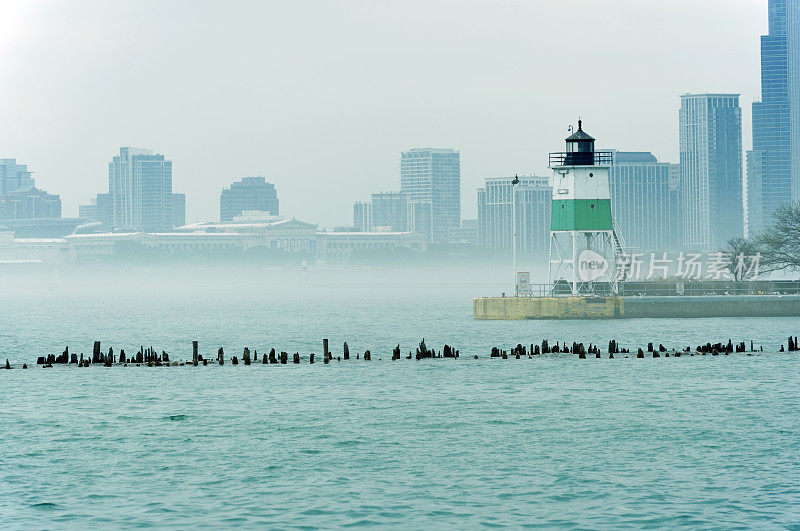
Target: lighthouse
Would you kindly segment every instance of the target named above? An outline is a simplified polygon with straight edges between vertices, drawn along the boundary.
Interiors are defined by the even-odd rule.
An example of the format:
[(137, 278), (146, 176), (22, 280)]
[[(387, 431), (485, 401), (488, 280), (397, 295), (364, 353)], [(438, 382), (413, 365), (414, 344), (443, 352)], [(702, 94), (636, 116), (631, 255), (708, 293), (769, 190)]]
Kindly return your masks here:
[(550, 153), (549, 163), (552, 173), (550, 180), (553, 197), (552, 201), (548, 275), (548, 281), (555, 295), (567, 295), (576, 296), (594, 294), (603, 286), (602, 292), (617, 293), (616, 271), (616, 256), (620, 246), (614, 232), (610, 201), (609, 172), (612, 159), (611, 151), (595, 151), (595, 139), (584, 131), (579, 119), (577, 131), (566, 139), (566, 152)]

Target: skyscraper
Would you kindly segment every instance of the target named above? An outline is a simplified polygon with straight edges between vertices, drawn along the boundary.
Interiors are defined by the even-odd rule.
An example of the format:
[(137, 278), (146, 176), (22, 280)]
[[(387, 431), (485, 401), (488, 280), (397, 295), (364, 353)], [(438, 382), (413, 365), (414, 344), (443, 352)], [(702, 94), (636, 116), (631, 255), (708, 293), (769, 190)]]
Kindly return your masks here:
[(16, 159), (0, 159), (0, 220), (53, 219), (61, 217), (61, 200), (60, 196), (48, 193), (35, 187), (35, 182), (26, 165), (16, 163)]
[(792, 169), (792, 201), (800, 201), (800, 0), (788, 0), (787, 7), (787, 32), (788, 68), (789, 101), (791, 140), (790, 150)]
[(79, 205), (79, 218), (88, 219), (101, 222), (105, 225), (107, 229), (113, 228), (113, 223), (112, 204), (110, 194), (98, 194), (95, 198), (91, 199), (89, 204)]
[(111, 197), (112, 222), (114, 227), (147, 231), (162, 231), (173, 228), (172, 163), (162, 155), (155, 154), (150, 150), (128, 147), (122, 147), (119, 154), (109, 164), (109, 193)]
[(393, 232), (404, 232), (408, 230), (407, 218), (408, 214), (408, 198), (406, 194), (398, 192), (384, 192), (371, 195), (371, 214), (372, 230), (387, 230)]
[(513, 219), (512, 190), (516, 193), (517, 235), (517, 253), (547, 256), (550, 233), (550, 220), (552, 200), (552, 190), (547, 177), (521, 176), (517, 185), (511, 185), (513, 177), (485, 178), (485, 188), (478, 188), (478, 245), (483, 247), (512, 250)]
[(34, 187), (34, 180), (30, 171), (28, 171), (27, 166), (22, 164), (17, 164), (16, 159), (0, 159), (0, 194), (4, 194), (21, 190), (27, 190)]
[(173, 203), (172, 208), (172, 227), (180, 227), (186, 224), (185, 208), (186, 204), (186, 194), (172, 194)]
[(738, 94), (687, 94), (681, 96), (681, 106), (679, 114), (680, 160), (681, 175), (680, 184), (683, 213), (683, 243), (687, 248), (710, 249), (722, 248), (730, 238), (743, 236), (742, 166), (741, 113)]
[(769, 33), (761, 37), (761, 73), (762, 101), (753, 103), (753, 149), (747, 153), (747, 191), (748, 234), (753, 235), (763, 231), (770, 225), (773, 212), (785, 202), (800, 199), (800, 107), (800, 37), (798, 33), (800, 14), (800, 0), (769, 0), (768, 9)]
[(648, 152), (631, 152), (613, 151), (609, 182), (611, 199), (612, 216), (626, 247), (646, 251), (663, 251), (680, 249), (681, 235), (679, 200), (679, 188), (671, 179), (672, 164), (659, 162), (653, 154)]
[(276, 217), (279, 213), (279, 202), (274, 184), (268, 182), (260, 175), (255, 177), (245, 177), (239, 181), (231, 184), (231, 186), (223, 189), (220, 196), (220, 221), (230, 221), (244, 211), (250, 210), (268, 212)]
[(409, 223), (412, 230), (426, 235), (429, 241), (438, 242), (447, 242), (451, 240), (451, 232), (460, 227), (461, 210), (460, 205), (460, 153), (452, 149), (440, 149), (422, 148), (402, 152), (400, 161), (401, 191), (407, 195), (409, 204)]
[(371, 203), (367, 201), (358, 201), (354, 203), (353, 212), (353, 226), (357, 232), (370, 232), (372, 229)]

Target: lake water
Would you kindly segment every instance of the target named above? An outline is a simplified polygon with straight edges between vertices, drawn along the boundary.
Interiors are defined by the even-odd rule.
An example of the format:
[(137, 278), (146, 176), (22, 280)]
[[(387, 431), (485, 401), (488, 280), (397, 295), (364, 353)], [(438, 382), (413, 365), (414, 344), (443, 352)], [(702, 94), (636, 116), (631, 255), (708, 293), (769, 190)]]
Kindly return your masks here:
[[(206, 271), (163, 275), (141, 270), (121, 275), (68, 275), (33, 286), (8, 281), (0, 294), (0, 357), (18, 365), (64, 349), (89, 354), (93, 340), (133, 354), (141, 344), (170, 352), (172, 359), (191, 358), (191, 340), (199, 340), (201, 353), (212, 357), (222, 345), (228, 359), (244, 348), (321, 354), (321, 339), (328, 337), (335, 356), (346, 339), (353, 355), (370, 348), (374, 360), (278, 366), (57, 368), (0, 371), (0, 526), (20, 528), (244, 526), (279, 527), (383, 526), (400, 528), (525, 526), (618, 527), (798, 527), (800, 523), (800, 355), (775, 353), (788, 334), (798, 335), (798, 319), (734, 319), (492, 322), (472, 320), (470, 298), (506, 289), (496, 272), (364, 270), (356, 271)], [(487, 359), (491, 347), (567, 340), (606, 345), (611, 337), (633, 350), (652, 341), (675, 349), (708, 341), (755, 340), (765, 354), (647, 359), (579, 359), (567, 354), (516, 360)], [(405, 355), (422, 337), (437, 350), (446, 342), (461, 348), (460, 360), (390, 361), (392, 347), (399, 343)]]

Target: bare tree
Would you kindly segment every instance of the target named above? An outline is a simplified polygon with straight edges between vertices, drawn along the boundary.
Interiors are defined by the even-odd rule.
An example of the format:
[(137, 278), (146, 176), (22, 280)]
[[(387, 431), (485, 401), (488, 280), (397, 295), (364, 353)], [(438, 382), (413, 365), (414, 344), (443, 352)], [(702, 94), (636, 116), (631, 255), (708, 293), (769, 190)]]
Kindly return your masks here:
[(768, 230), (758, 237), (758, 246), (762, 249), (763, 257), (763, 269), (773, 271), (783, 270), (790, 271), (800, 271), (800, 202), (782, 205), (774, 214), (773, 223)]
[[(738, 237), (728, 241), (726, 247), (722, 252), (729, 255), (730, 259), (727, 268), (735, 280), (750, 280), (751, 278), (747, 277), (748, 268), (743, 266), (742, 261), (751, 262), (759, 257), (763, 256), (763, 251), (758, 240), (749, 239)], [(762, 271), (764, 267), (759, 267)]]

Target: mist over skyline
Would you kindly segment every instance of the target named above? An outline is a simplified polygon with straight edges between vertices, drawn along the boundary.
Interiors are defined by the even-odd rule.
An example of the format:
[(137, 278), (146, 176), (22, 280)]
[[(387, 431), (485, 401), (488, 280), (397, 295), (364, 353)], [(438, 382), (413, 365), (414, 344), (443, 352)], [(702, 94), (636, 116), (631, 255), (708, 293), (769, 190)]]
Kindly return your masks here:
[(220, 190), (247, 175), (263, 175), (277, 187), (282, 213), (330, 227), (352, 222), (352, 202), (378, 191), (399, 189), (399, 151), (415, 147), (455, 148), (461, 151), (462, 212), (465, 219), (476, 216), (475, 189), (487, 177), (527, 173), (546, 175), (547, 152), (561, 150), (568, 126), (580, 116), (600, 147), (652, 151), (663, 161), (678, 162), (678, 95), (688, 92), (741, 92), (744, 150), (751, 146), (750, 103), (760, 94), (759, 36), (766, 33), (766, 0), (674, 0), (667, 4), (627, 0), (602, 3), (572, 0), (555, 3), (535, 2), (234, 2), (222, 8), (207, 2), (70, 3), (5, 1), (0, 5), (0, 158), (16, 158), (32, 170), (40, 187), (62, 196), (64, 216), (77, 216), (77, 205), (108, 189), (108, 163), (121, 146), (145, 147), (164, 155), (174, 163), (173, 190), (187, 193), (187, 222), (218, 218)]

